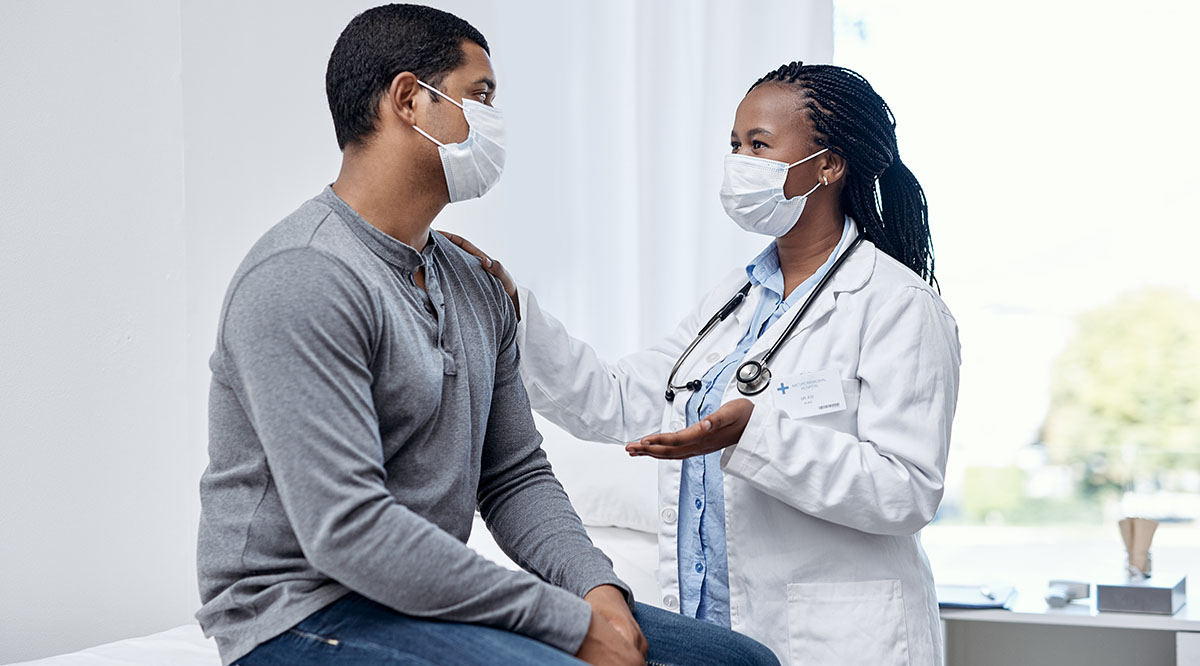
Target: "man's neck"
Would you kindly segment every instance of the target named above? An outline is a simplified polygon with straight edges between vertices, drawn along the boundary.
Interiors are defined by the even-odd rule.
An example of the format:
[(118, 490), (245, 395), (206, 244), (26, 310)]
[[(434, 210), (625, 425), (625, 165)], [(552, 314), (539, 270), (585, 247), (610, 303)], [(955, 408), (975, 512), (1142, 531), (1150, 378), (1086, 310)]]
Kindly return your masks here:
[(423, 183), (416, 173), (385, 160), (369, 159), (364, 155), (351, 153), (348, 149), (337, 179), (332, 186), (333, 191), (368, 222), (386, 234), (419, 251), (423, 250), (428, 241), (432, 221), (446, 204), (445, 193)]
[(813, 275), (825, 262), (838, 245), (844, 230), (844, 214), (836, 211), (823, 212), (814, 210), (812, 219), (801, 219), (789, 233), (777, 239), (776, 244), (785, 285), (785, 299), (800, 284)]

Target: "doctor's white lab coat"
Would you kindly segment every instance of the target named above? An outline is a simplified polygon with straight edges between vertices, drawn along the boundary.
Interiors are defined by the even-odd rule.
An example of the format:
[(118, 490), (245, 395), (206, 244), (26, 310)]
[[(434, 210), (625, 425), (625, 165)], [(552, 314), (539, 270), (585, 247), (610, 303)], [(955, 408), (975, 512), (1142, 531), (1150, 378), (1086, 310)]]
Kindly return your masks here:
[[(956, 322), (939, 296), (908, 269), (865, 240), (831, 279), (770, 365), (772, 386), (813, 372), (834, 369), (841, 379), (845, 410), (795, 418), (785, 410), (797, 411), (770, 389), (751, 398), (755, 409), (739, 442), (725, 450), (722, 459), (732, 628), (765, 643), (786, 665), (941, 665), (942, 641), (933, 577), (918, 534), (939, 508), (959, 382), (960, 349)], [(703, 324), (746, 282), (744, 269), (733, 272), (699, 304), (671, 335), (651, 348), (611, 363), (600, 360), (588, 345), (569, 336), (560, 323), (542, 310), (529, 290), (520, 289), (521, 322), (518, 331), (522, 375), (534, 409), (578, 438), (623, 444), (657, 431), (673, 431), (684, 427), (687, 391), (668, 404), (663, 395), (669, 370)], [(662, 607), (678, 610), (677, 518), (681, 462), (659, 461), (659, 581)], [(692, 353), (678, 375), (678, 384), (700, 376), (737, 345), (763, 293), (755, 286), (743, 304)], [(771, 326), (749, 351), (745, 360), (759, 359), (800, 309), (798, 304)], [(743, 397), (733, 381), (724, 391), (723, 403)]]

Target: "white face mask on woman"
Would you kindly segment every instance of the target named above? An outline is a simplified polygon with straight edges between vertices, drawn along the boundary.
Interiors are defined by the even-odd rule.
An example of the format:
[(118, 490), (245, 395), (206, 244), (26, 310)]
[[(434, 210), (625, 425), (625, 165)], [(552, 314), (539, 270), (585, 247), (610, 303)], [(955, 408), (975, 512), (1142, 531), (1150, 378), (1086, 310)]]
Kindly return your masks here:
[(502, 113), (498, 110), (474, 100), (464, 99), (461, 104), (427, 83), (417, 81), (420, 85), (443, 97), (462, 110), (469, 127), (468, 137), (461, 143), (444, 144), (414, 124), (413, 128), (438, 146), (451, 202), (467, 200), (482, 196), (498, 181), (502, 172), (506, 156), (504, 123)]
[(819, 182), (805, 194), (789, 199), (784, 195), (783, 189), (789, 170), (795, 166), (817, 157), (829, 149), (824, 149), (792, 164), (747, 155), (727, 154), (724, 163), (724, 179), (720, 194), (725, 211), (740, 227), (748, 231), (776, 237), (784, 236), (795, 224), (803, 211), (808, 197), (820, 186)]

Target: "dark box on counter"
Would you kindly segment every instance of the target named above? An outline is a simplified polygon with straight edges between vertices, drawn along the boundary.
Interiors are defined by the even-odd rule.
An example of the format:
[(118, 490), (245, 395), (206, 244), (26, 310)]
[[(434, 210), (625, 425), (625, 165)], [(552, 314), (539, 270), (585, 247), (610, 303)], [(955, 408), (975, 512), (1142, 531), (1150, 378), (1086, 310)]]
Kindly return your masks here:
[(1186, 602), (1186, 576), (1156, 573), (1146, 580), (1129, 580), (1118, 582), (1105, 582), (1097, 584), (1097, 610), (1102, 611), (1174, 615)]

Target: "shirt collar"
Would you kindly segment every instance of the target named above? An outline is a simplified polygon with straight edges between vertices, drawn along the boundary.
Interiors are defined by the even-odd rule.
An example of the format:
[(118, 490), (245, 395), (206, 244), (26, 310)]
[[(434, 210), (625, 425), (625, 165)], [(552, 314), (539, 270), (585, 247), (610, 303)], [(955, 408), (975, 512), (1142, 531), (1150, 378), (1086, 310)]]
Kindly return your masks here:
[(778, 294), (783, 294), (783, 278), (776, 244), (773, 240), (764, 250), (747, 264), (746, 270), (749, 281), (754, 286), (760, 286), (771, 290)]
[(419, 252), (414, 248), (388, 235), (364, 219), (346, 202), (332, 190), (331, 186), (327, 186), (316, 198), (334, 210), (356, 236), (372, 251), (390, 264), (406, 272), (412, 273), (426, 264), (432, 262), (435, 249), (440, 245), (439, 234), (431, 233), (424, 249)]
[[(777, 295), (782, 295), (784, 290), (784, 282), (776, 242), (772, 241), (769, 245), (746, 266), (747, 277), (752, 285), (762, 287), (770, 290)], [(841, 237), (834, 251), (815, 275), (820, 275), (827, 271), (835, 259), (847, 245), (855, 226), (850, 217), (846, 216)]]

